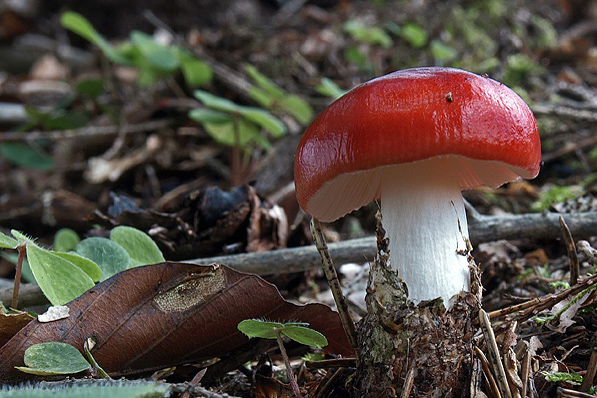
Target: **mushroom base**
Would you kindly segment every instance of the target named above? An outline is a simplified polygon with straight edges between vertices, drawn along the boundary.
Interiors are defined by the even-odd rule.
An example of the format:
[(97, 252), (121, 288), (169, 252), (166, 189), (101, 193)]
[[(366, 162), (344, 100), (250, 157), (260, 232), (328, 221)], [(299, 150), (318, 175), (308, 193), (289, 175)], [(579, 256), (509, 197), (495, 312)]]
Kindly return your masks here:
[(378, 257), (371, 267), (367, 298), (368, 315), (358, 324), (358, 354), (353, 397), (400, 396), (406, 384), (408, 372), (412, 370), (412, 388), (408, 396), (435, 397), (469, 397), (472, 366), (473, 338), (475, 331), (472, 320), (477, 316), (480, 306), (480, 285), (477, 268), (471, 257), (471, 288), (469, 292), (463, 292), (454, 298), (452, 307), (446, 312), (441, 298), (415, 304), (407, 299), (405, 286), (388, 264), (388, 240), (378, 220)]

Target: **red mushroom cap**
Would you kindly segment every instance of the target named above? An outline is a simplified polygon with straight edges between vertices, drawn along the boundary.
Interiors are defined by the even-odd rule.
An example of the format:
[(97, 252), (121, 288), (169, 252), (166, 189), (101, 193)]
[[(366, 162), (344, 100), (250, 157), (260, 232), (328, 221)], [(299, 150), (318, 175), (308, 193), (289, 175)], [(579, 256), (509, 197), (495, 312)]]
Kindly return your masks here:
[(497, 186), (520, 177), (533, 178), (539, 173), (541, 153), (537, 123), (530, 108), (514, 91), (492, 79), (454, 68), (427, 67), (402, 70), (372, 80), (357, 87), (326, 108), (310, 125), (300, 141), (295, 158), (295, 185), (298, 202), (305, 211), (323, 221), (332, 221), (380, 197), (379, 180), (374, 173), (380, 167), (419, 161), (436, 157), (457, 157), (462, 160), (458, 176), (462, 190), (481, 185)]

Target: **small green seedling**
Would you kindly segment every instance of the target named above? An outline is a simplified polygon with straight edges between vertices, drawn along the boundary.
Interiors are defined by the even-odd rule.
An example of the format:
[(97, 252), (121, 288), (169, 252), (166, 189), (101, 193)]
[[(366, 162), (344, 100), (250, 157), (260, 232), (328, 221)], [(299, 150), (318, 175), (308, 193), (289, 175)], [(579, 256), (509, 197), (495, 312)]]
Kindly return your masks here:
[(56, 251), (40, 247), (33, 239), (15, 230), (11, 230), (12, 238), (0, 232), (0, 249), (17, 249), (15, 285), (11, 307), (16, 309), (18, 305), (18, 293), (23, 265), (27, 262), (35, 280), (52, 305), (62, 305), (78, 297), (95, 285), (96, 282), (105, 280), (119, 272), (138, 266), (165, 262), (163, 255), (153, 240), (143, 232), (131, 227), (119, 226), (111, 231), (110, 239), (95, 237), (80, 240), (74, 231), (59, 231), (55, 238)]
[(26, 373), (43, 376), (58, 375), (68, 375), (90, 370), (90, 365), (80, 352), (73, 346), (69, 344), (58, 342), (47, 342), (33, 345), (27, 348), (25, 352), (24, 359), (25, 366), (17, 366), (16, 368)]
[(100, 367), (93, 356), (90, 351), (90, 344), (96, 344), (90, 339), (84, 344), (84, 349), (87, 359), (73, 346), (69, 344), (60, 342), (48, 342), (35, 344), (27, 348), (24, 355), (24, 362), (26, 366), (21, 367), (17, 365), (16, 369), (31, 374), (43, 376), (64, 375), (70, 375), (82, 372), (87, 371), (92, 375), (96, 375), (105, 378), (110, 378), (108, 374)]
[(72, 251), (81, 240), (77, 233), (73, 230), (68, 228), (62, 228), (55, 233), (54, 240), (54, 250), (61, 252), (67, 252)]
[(138, 85), (145, 86), (155, 83), (161, 77), (174, 75), (177, 71), (181, 71), (187, 86), (196, 87), (208, 83), (213, 78), (213, 71), (208, 64), (194, 56), (191, 52), (180, 46), (172, 45), (168, 46), (158, 42), (153, 37), (138, 31), (131, 31), (130, 40), (117, 47), (112, 46), (104, 37), (100, 35), (86, 18), (75, 12), (68, 11), (61, 15), (61, 25), (97, 46), (110, 61), (119, 64), (135, 66), (139, 72), (138, 79)]
[(342, 89), (332, 80), (326, 77), (323, 77), (319, 85), (315, 86), (315, 90), (319, 93), (334, 100), (339, 98), (344, 95), (347, 91)]
[(283, 122), (264, 109), (239, 105), (227, 99), (217, 96), (205, 91), (197, 90), (194, 95), (206, 108), (192, 109), (189, 113), (189, 118), (202, 124), (205, 130), (217, 143), (232, 147), (231, 172), (231, 178), (233, 185), (239, 185), (245, 182), (250, 164), (253, 148), (258, 147), (267, 150), (271, 148), (271, 143), (261, 131), (266, 131), (272, 138), (278, 138), (286, 134), (287, 130)]
[(309, 103), (296, 95), (290, 94), (276, 84), (270, 79), (257, 70), (255, 66), (246, 64), (245, 69), (246, 73), (252, 78), (256, 85), (250, 88), (249, 93), (254, 100), (261, 106), (266, 109), (277, 112), (288, 114), (295, 118), (298, 122), (304, 125), (309, 123), (313, 115), (313, 110)]
[(392, 39), (385, 31), (382, 27), (372, 26), (368, 26), (362, 22), (357, 20), (349, 20), (343, 25), (343, 30), (351, 36), (356, 41), (372, 45), (379, 45), (385, 48), (391, 47), (393, 43)]
[(328, 343), (324, 335), (314, 330), (307, 327), (309, 323), (301, 322), (290, 322), (284, 323), (267, 321), (255, 319), (249, 319), (243, 321), (238, 324), (238, 329), (250, 338), (257, 338), (276, 339), (278, 343), (287, 371), (289, 380), (296, 398), (302, 398), (296, 378), (293, 372), (283, 343), (282, 336), (285, 336), (302, 344), (318, 347), (325, 347)]

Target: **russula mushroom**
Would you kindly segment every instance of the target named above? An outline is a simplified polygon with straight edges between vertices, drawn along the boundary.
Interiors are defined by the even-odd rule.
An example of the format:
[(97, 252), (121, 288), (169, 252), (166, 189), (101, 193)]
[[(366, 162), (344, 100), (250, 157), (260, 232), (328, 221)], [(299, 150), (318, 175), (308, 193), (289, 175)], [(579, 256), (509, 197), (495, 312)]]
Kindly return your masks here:
[(537, 124), (532, 112), (525, 102), (508, 87), (492, 79), (454, 68), (427, 67), (397, 71), (362, 84), (337, 100), (322, 112), (306, 130), (298, 146), (295, 161), (295, 185), (298, 202), (305, 211), (321, 221), (331, 222), (372, 201), (380, 199), (383, 224), (389, 238), (390, 264), (407, 287), (409, 300), (416, 303), (441, 297), (446, 307), (450, 309), (452, 297), (469, 288), (469, 265), (467, 259), (467, 222), (461, 191), (482, 185), (496, 187), (519, 178), (535, 178), (540, 168), (540, 143)]

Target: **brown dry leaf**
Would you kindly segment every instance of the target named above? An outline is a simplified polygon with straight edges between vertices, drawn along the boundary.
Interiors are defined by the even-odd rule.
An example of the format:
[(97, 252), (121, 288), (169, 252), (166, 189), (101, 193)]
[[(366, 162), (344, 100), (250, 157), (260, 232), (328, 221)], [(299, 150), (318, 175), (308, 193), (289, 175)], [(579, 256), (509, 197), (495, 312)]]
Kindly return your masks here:
[(256, 373), (255, 378), (255, 383), (253, 389), (253, 394), (255, 398), (290, 398), (294, 396), (292, 389), (289, 385), (284, 384), (272, 377), (267, 377)]
[(520, 365), (513, 350), (512, 349), (508, 349), (504, 356), (503, 363), (504, 361), (504, 368), (513, 398), (521, 398), (520, 392), (523, 386), (518, 372)]
[(0, 311), (0, 346), (4, 345), (8, 341), (26, 325), (35, 318), (26, 312), (19, 312), (8, 314)]
[(221, 265), (201, 266), (184, 263), (165, 262), (160, 264), (134, 268), (121, 273), (96, 286), (77, 299), (67, 304), (71, 317), (49, 323), (31, 322), (0, 349), (0, 378), (3, 382), (21, 380), (29, 377), (13, 368), (23, 364), (24, 349), (34, 344), (51, 341), (66, 342), (81, 350), (86, 339), (95, 338), (96, 345), (92, 353), (99, 364), (110, 374), (116, 376), (137, 373), (221, 356), (248, 343), (248, 339), (236, 329), (239, 322), (250, 317), (284, 322), (289, 320), (304, 322), (327, 337), (329, 344), (325, 349), (332, 353), (348, 356), (353, 354), (337, 314), (324, 304), (295, 305), (284, 300), (275, 287), (256, 275), (241, 273)]

